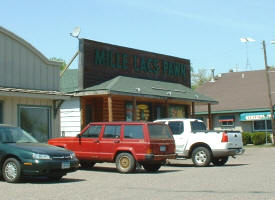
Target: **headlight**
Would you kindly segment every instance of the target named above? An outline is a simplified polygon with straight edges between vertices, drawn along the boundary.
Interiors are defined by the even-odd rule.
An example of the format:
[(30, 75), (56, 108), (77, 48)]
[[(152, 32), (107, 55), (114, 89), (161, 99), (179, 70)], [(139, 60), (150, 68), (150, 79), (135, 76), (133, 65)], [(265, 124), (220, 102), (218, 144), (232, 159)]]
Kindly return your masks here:
[(43, 159), (43, 160), (47, 159), (47, 160), (51, 159), (49, 155), (43, 154), (39, 154), (33, 153), (32, 157), (35, 159)]
[(76, 157), (75, 153), (70, 153), (70, 155), (71, 159), (75, 159)]

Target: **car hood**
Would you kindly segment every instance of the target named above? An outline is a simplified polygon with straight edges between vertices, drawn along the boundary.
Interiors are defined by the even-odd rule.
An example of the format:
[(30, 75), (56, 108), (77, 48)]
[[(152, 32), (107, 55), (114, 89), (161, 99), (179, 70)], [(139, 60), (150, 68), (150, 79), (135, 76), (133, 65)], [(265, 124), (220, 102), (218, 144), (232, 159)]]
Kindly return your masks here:
[(29, 151), (35, 153), (51, 155), (66, 155), (71, 153), (71, 152), (65, 149), (58, 147), (46, 144), (40, 143), (14, 143), (10, 144), (7, 144), (14, 147), (15, 148), (21, 149), (27, 151)]

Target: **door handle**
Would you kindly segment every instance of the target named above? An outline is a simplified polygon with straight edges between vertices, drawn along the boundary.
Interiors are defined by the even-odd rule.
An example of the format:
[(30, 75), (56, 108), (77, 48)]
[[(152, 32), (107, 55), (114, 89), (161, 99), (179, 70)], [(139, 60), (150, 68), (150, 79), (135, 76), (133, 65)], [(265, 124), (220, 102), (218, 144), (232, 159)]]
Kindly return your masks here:
[(97, 141), (94, 141), (94, 143), (99, 143), (99, 140), (95, 140)]
[(114, 143), (119, 143), (120, 141), (119, 140), (115, 140)]

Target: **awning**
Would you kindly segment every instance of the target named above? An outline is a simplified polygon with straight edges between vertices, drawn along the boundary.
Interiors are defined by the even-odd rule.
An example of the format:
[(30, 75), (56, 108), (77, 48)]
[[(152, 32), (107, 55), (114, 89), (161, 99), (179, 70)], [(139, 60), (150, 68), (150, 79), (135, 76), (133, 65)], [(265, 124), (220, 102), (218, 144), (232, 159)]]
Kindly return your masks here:
[(232, 115), (228, 115), (224, 116), (220, 116), (219, 118), (219, 122), (231, 122), (235, 121), (234, 116)]
[(190, 88), (178, 83), (174, 83), (137, 78), (127, 77), (122, 76), (118, 76), (110, 80), (102, 83), (98, 85), (93, 86), (80, 91), (75, 91), (74, 94), (76, 96), (88, 96), (95, 95), (112, 94), (132, 96), (138, 96), (152, 98), (171, 99), (187, 101), (195, 102), (198, 104), (215, 104), (219, 103), (215, 100), (202, 94), (197, 93)]
[(249, 121), (264, 120), (269, 120), (271, 119), (271, 115), (270, 112), (257, 112), (253, 113), (244, 113), (240, 114), (240, 121)]

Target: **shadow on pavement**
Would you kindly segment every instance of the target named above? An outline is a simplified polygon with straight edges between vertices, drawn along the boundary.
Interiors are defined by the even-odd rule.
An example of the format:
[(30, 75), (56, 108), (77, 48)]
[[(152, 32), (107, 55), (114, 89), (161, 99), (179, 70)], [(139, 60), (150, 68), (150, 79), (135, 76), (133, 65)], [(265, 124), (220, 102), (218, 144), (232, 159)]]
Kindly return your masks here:
[[(111, 167), (107, 167), (95, 166), (97, 167), (93, 167), (89, 169), (81, 169), (79, 170), (88, 171), (92, 171), (103, 172), (112, 173), (116, 173), (120, 174), (119, 173), (116, 168)], [(142, 168), (138, 168), (140, 169), (135, 169), (137, 170), (133, 173), (131, 174), (156, 174), (171, 173), (181, 171), (183, 170), (169, 170), (165, 169), (165, 170), (160, 168), (160, 170), (156, 172), (148, 172)]]
[[(172, 164), (167, 164), (164, 166), (169, 167), (169, 166), (172, 167), (195, 167), (193, 168), (197, 167), (193, 164), (186, 164), (174, 163)], [(245, 166), (249, 164), (226, 164), (222, 166), (216, 166), (211, 164), (207, 167), (232, 167), (241, 166)]]
[(85, 179), (69, 178), (67, 178), (65, 177), (60, 180), (53, 180), (46, 177), (24, 177), (19, 184), (27, 184), (25, 183), (34, 184), (55, 184), (70, 183), (86, 181)]

